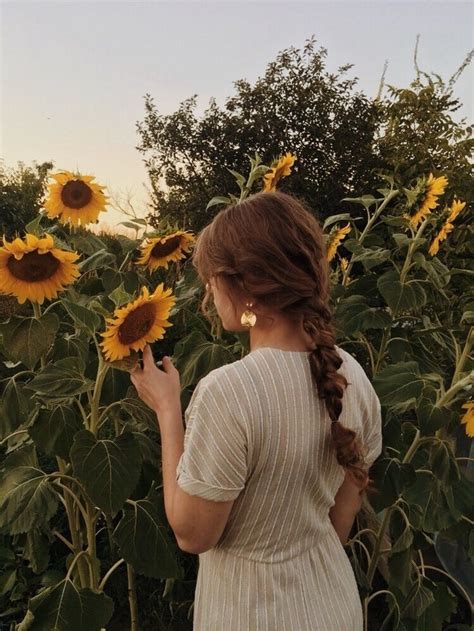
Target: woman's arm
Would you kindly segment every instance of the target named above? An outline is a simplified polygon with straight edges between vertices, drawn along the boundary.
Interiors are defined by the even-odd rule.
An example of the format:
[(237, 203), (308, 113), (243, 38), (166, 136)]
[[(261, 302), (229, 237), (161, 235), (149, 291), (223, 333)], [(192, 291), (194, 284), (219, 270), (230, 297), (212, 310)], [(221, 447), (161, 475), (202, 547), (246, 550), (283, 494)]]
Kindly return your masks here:
[(363, 494), (360, 494), (360, 488), (354, 482), (349, 472), (346, 472), (345, 478), (335, 497), (335, 504), (329, 509), (329, 516), (334, 527), (343, 545), (347, 543), (348, 538), (356, 516), (362, 505)]

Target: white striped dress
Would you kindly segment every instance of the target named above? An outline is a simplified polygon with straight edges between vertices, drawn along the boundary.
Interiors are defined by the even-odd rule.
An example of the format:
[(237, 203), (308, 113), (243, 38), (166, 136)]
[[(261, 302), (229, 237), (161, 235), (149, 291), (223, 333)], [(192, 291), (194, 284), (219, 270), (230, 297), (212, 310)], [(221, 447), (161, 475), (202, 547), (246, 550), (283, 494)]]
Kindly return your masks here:
[[(189, 494), (217, 501), (235, 500), (221, 539), (215, 547), (200, 555), (194, 607), (194, 631), (363, 631), (362, 607), (352, 566), (327, 514), (345, 475), (330, 444), (330, 419), (323, 401), (318, 398), (310, 369), (308, 352), (262, 347), (252, 351), (240, 360), (213, 370), (197, 384), (185, 413), (186, 428), (183, 453), (176, 469), (178, 485)], [(339, 369), (350, 383), (345, 391), (340, 422), (361, 433), (369, 465), (381, 454), (382, 442), (380, 402), (361, 365), (347, 351), (335, 346), (344, 362)]]

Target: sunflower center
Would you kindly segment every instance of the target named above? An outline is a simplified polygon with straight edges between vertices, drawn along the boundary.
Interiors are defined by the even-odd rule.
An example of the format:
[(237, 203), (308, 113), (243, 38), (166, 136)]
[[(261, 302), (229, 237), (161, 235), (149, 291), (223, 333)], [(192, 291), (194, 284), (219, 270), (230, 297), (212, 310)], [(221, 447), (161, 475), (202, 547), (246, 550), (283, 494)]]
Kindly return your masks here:
[(70, 208), (79, 209), (87, 205), (92, 200), (92, 191), (88, 185), (81, 180), (69, 180), (63, 187), (61, 193), (61, 198), (64, 205)]
[(151, 256), (155, 258), (162, 257), (172, 253), (177, 248), (180, 243), (180, 235), (174, 236), (169, 239), (164, 243), (157, 243), (153, 248), (151, 252)]
[(52, 277), (60, 266), (60, 261), (54, 257), (52, 253), (48, 252), (44, 254), (39, 254), (37, 250), (25, 254), (19, 261), (12, 256), (8, 259), (7, 266), (12, 275), (17, 279), (29, 282), (38, 282), (46, 280)]
[(120, 325), (118, 335), (120, 342), (125, 345), (130, 345), (141, 338), (148, 333), (154, 324), (156, 312), (154, 303), (145, 303), (135, 309), (127, 315), (123, 323)]

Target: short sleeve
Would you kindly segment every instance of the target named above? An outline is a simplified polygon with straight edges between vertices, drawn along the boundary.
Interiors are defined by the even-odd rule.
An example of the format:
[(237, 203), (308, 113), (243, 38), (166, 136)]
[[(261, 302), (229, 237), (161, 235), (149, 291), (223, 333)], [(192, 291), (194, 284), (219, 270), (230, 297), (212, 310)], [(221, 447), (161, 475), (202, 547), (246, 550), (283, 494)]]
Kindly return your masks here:
[(363, 421), (363, 439), (366, 451), (365, 461), (369, 469), (374, 462), (380, 455), (382, 451), (382, 421), (381, 404), (378, 396), (368, 378), (366, 381), (366, 395), (367, 399), (365, 409), (365, 415)]
[(247, 458), (248, 449), (246, 425), (237, 401), (225, 390), (217, 375), (210, 380), (206, 377), (200, 381), (194, 391), (185, 413), (186, 429), (184, 439), (184, 450), (178, 462), (176, 473), (177, 484), (189, 494), (216, 501), (227, 501), (235, 499), (244, 488), (248, 473)]

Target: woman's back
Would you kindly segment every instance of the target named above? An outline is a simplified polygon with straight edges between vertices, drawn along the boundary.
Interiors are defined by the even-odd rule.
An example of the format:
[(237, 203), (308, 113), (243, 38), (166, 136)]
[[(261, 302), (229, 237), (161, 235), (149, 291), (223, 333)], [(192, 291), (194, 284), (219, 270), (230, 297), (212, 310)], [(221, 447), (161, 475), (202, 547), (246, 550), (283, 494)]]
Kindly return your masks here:
[[(237, 496), (228, 521), (217, 547), (256, 561), (280, 562), (299, 554), (321, 540), (332, 526), (328, 516), (334, 497), (344, 478), (344, 469), (338, 464), (330, 438), (330, 419), (323, 400), (319, 399), (311, 372), (308, 353), (264, 347), (251, 352), (242, 359), (212, 371), (200, 382), (186, 413), (185, 452), (190, 435), (194, 443), (189, 451), (201, 456), (186, 466), (187, 473), (200, 480), (214, 480), (217, 486), (238, 491), (238, 487), (245, 486)], [(380, 420), (380, 403), (371, 384), (359, 363), (343, 349), (336, 347), (343, 361), (339, 371), (345, 375), (349, 383), (345, 391), (340, 422), (347, 427), (362, 432), (362, 442), (369, 447), (368, 456), (372, 462), (381, 449)], [(214, 431), (207, 425), (207, 432), (200, 437), (192, 432), (193, 412), (198, 397), (204, 414), (219, 416), (213, 423)], [(227, 460), (221, 462), (221, 452), (227, 453)], [(206, 390), (204, 398), (198, 392)]]

